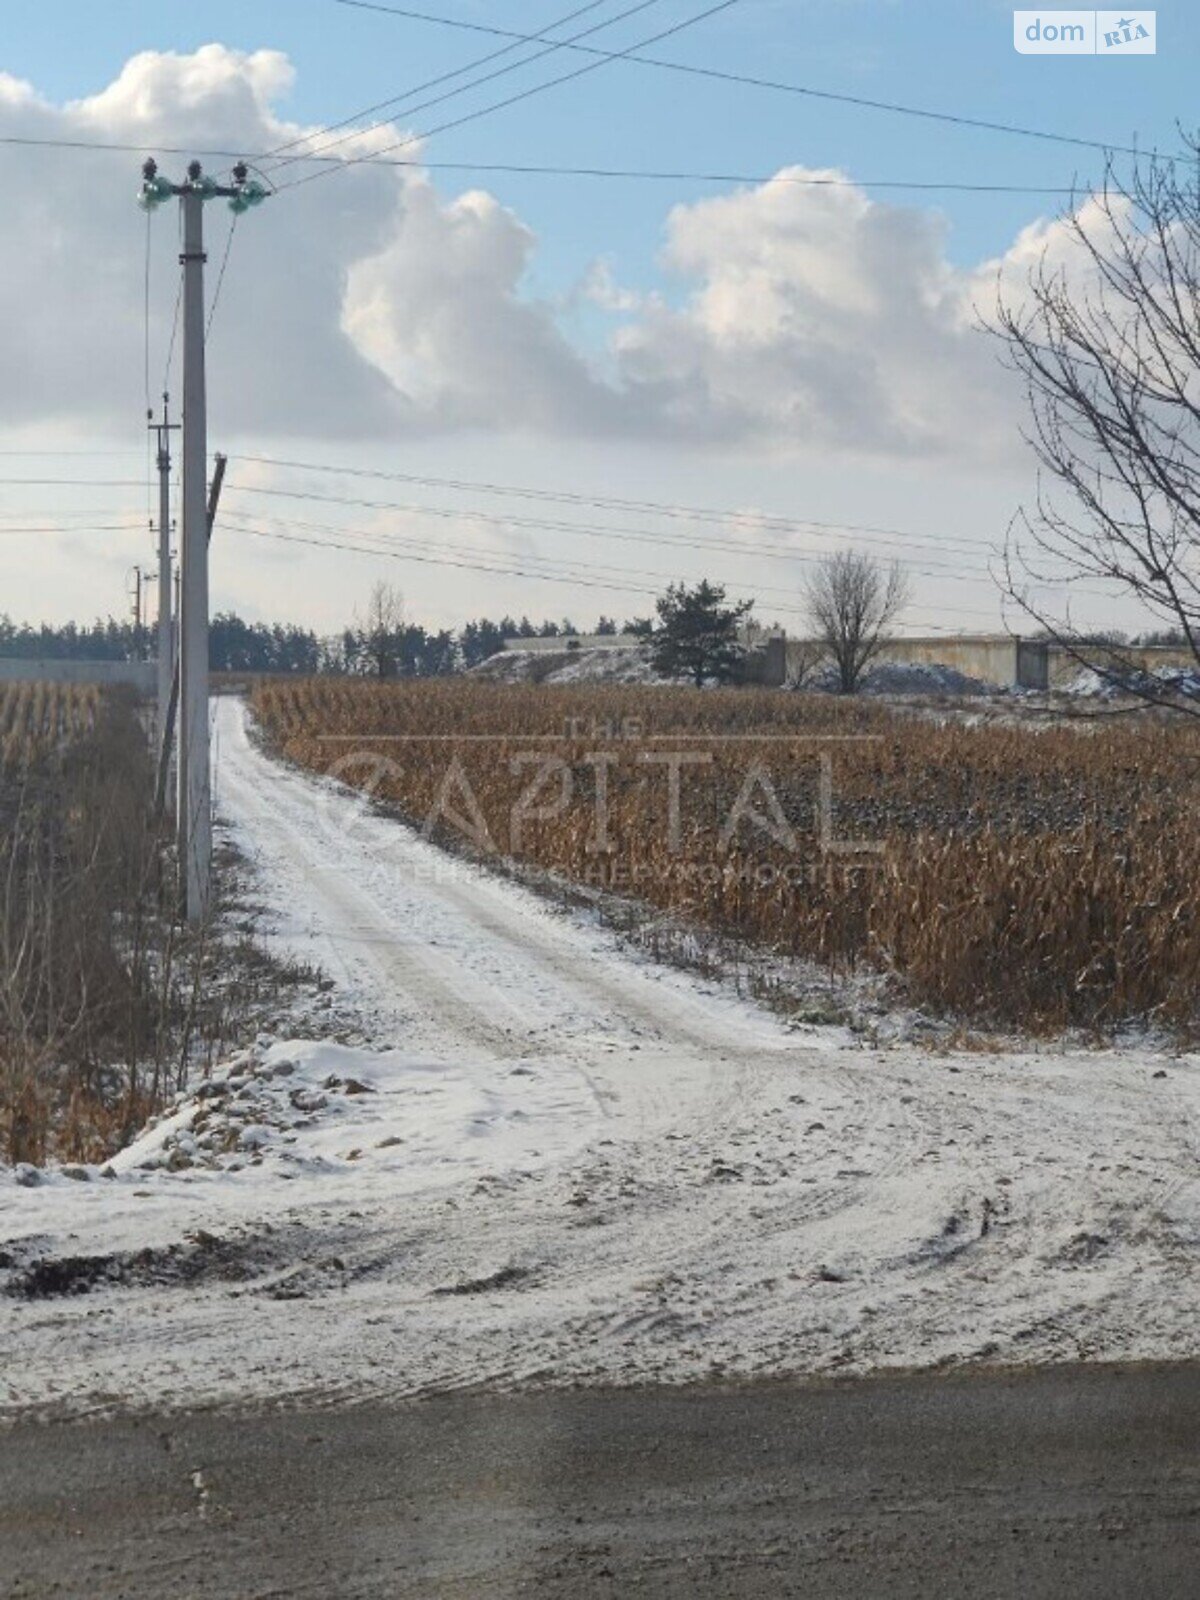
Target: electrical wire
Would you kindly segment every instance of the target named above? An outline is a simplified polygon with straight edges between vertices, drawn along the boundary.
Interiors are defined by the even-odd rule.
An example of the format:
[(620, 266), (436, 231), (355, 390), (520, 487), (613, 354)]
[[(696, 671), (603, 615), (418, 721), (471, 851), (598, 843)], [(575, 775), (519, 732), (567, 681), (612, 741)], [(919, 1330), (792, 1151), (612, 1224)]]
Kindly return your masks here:
[(588, 0), (588, 2), (550, 23), (538, 33), (510, 42), (451, 71), (440, 74), (396, 95), (355, 112), (335, 123), (282, 144), (258, 159), (262, 160), (275, 157), (307, 141), (325, 137), (357, 122), (361, 119), (392, 108), (400, 108), (405, 101), (510, 54), (525, 42), (536, 42), (546, 39), (553, 31), (606, 4), (610, 0)]
[[(523, 563), (535, 563), (544, 570), (540, 575), (566, 578), (573, 573), (585, 576), (613, 574), (627, 574), (659, 580), (659, 586), (676, 580), (680, 574), (600, 562), (585, 562), (528, 554), (519, 557)], [(429, 545), (424, 539), (384, 530), (350, 529), (289, 519), (281, 525), (287, 528), (383, 541), (390, 547), (427, 551)], [(733, 579), (720, 579), (724, 586), (761, 596), (795, 596), (795, 588), (761, 584), (748, 585)], [(910, 569), (918, 575), (946, 581), (978, 583), (983, 575), (964, 574), (959, 567), (952, 573), (932, 572), (927, 568), (916, 567)], [(465, 557), (492, 557), (494, 552), (475, 546), (438, 542), (438, 550)], [(251, 518), (240, 512), (227, 513), (238, 520), (247, 532), (254, 525), (280, 526), (278, 520)], [(826, 552), (792, 553), (788, 559), (802, 565), (819, 565), (825, 558)], [(707, 547), (707, 554), (739, 557), (749, 552), (739, 549), (720, 552)], [(992, 615), (955, 606), (955, 615)]]
[[(976, 554), (980, 547), (972, 541), (958, 541), (943, 535), (879, 525), (781, 516), (773, 514), (683, 505), (610, 496), (502, 485), (484, 481), (455, 479), (329, 465), (256, 455), (237, 455), (229, 460), (342, 476), (380, 480), (551, 503), (557, 503), (721, 525), (751, 526), (786, 533), (835, 532), (858, 536), (876, 536), (899, 542), (908, 547), (915, 543), (928, 543), (945, 550), (959, 549)], [(308, 497), (341, 504), (410, 511), (418, 508), (393, 502), (363, 501), (308, 492)], [(541, 523), (527, 518), (527, 525), (551, 528), (581, 526), (577, 524)], [(463, 510), (455, 515), (485, 517), (484, 513)], [(264, 489), (257, 492), (282, 494), (286, 491)], [(607, 530), (616, 533), (628, 530)]]
[(0, 526), (0, 535), (32, 535), (59, 534), (72, 535), (89, 534), (97, 532), (130, 532), (142, 530), (146, 524), (139, 520), (114, 523), (95, 523), (89, 522), (83, 527), (75, 527), (58, 524), (19, 526)]
[[(783, 183), (809, 187), (848, 187), (978, 193), (1076, 195), (1087, 191), (1084, 183), (1048, 185), (1007, 183), (984, 184), (967, 181), (806, 177), (777, 173), (755, 174), (565, 166), (518, 163), (457, 161), (439, 162), (371, 154), (362, 156), (360, 164), (403, 169), (501, 173), (518, 175), (576, 177), (614, 180), (760, 184)], [(144, 155), (152, 151), (149, 145), (102, 143), (49, 139), (21, 139), (0, 137), (0, 145), (14, 144), (62, 150)], [(250, 163), (269, 160), (270, 151), (250, 157), (228, 148), (173, 147), (157, 145), (152, 150), (158, 154), (174, 154), (210, 158), (246, 159)], [(337, 170), (347, 164), (343, 156), (304, 155), (304, 162), (326, 162)]]
[[(718, 0), (705, 9), (629, 46), (626, 51), (606, 54), (597, 60), (591, 60), (567, 73), (531, 86), (503, 99), (383, 147), (377, 154), (384, 155), (510, 107), (550, 89), (578, 79), (636, 50), (677, 34), (729, 9), (742, 0)], [(334, 167), (328, 167), (280, 186), (280, 193), (348, 170), (370, 157), (351, 157)]]
[(233, 243), (240, 217), (238, 213), (234, 213), (231, 218), (224, 250), (205, 329), (205, 344), (208, 344), (226, 276)]
[(142, 488), (143, 484), (141, 479), (101, 479), (4, 477), (0, 479), (0, 486), (52, 486), (102, 488), (116, 487), (125, 488)]
[[(885, 112), (998, 133), (1072, 145), (1107, 153), (1144, 157), (1147, 152), (1135, 146), (1117, 144), (996, 121), (837, 92), (718, 69), (631, 54), (644, 46), (632, 46), (630, 51), (607, 52), (597, 47), (565, 42), (565, 48), (613, 60), (626, 60), (675, 72)], [(503, 28), (411, 10), (367, 0), (333, 0), (337, 5), (517, 40), (529, 37)], [(1194, 156), (1157, 156), (1163, 161), (1193, 161)]]
[(145, 219), (145, 236), (143, 290), (144, 395), (146, 411), (148, 415), (151, 409), (150, 348), (151, 261), (151, 215), (147, 211)]
[[(168, 345), (161, 393), (169, 394), (171, 373), (180, 322), (184, 285), (185, 268), (181, 262), (180, 267), (170, 335)], [(182, 253), (182, 211), (177, 222), (180, 252)]]
[[(796, 175), (785, 172), (751, 174), (642, 169), (629, 169), (488, 162), (447, 161), (443, 162), (418, 159), (364, 157), (362, 164), (430, 171), (459, 171), (477, 173), (498, 173), (526, 176), (555, 176), (614, 180), (688, 182), (758, 185), (781, 184), (793, 186), (997, 194), (1030, 194), (1075, 197), (1091, 190), (1085, 183), (1048, 185), (941, 180), (865, 179), (817, 175)], [(305, 160), (341, 160), (321, 155), (299, 158)]]
[(99, 513), (96, 508), (81, 509), (76, 507), (71, 508), (36, 506), (26, 506), (20, 509), (11, 509), (0, 512), (0, 525), (6, 522), (19, 522), (34, 517), (44, 520), (50, 519), (69, 518), (86, 522), (98, 514), (110, 516), (118, 514), (116, 509), (107, 506)]
[[(143, 289), (144, 404), (147, 421), (151, 414), (151, 387), (150, 316), (151, 294), (151, 214), (147, 211), (145, 219), (145, 247)], [(153, 511), (153, 447), (148, 427), (145, 442), (146, 508), (147, 523), (151, 522)]]
[[(230, 486), (229, 492), (294, 500), (312, 500), (320, 503), (361, 509), (391, 511), (446, 520), (483, 522), (489, 525), (547, 532), (575, 534), (657, 546), (699, 549), (712, 554), (717, 552), (712, 542), (641, 530), (504, 515), (500, 516), (470, 509), (435, 507), (404, 503), (361, 500), (252, 486)], [(736, 546), (738, 553), (787, 560), (810, 559), (791, 547), (748, 544), (739, 540)], [(987, 553), (977, 545), (960, 547), (961, 552), (953, 561), (939, 564), (960, 569), (966, 554), (975, 557)], [(877, 540), (909, 555), (914, 539)], [(861, 542), (861, 535), (837, 530), (839, 536)], [(936, 557), (924, 557), (936, 564)], [(951, 548), (939, 543), (938, 548)]]
[[(429, 100), (405, 107), (406, 116), (411, 117), (495, 80), (520, 70), (563, 48), (565, 44), (589, 37), (595, 33), (659, 4), (663, 0), (635, 0), (634, 4), (606, 19), (571, 36), (570, 40), (550, 42), (545, 48), (522, 60), (494, 70)], [(384, 151), (402, 148), (459, 123), (452, 122), (423, 134), (406, 136), (403, 140), (384, 147)], [(345, 134), (316, 153), (325, 156), (326, 152), (355, 135)], [(378, 122), (356, 132), (369, 133), (392, 124), (390, 118), (385, 122)], [(276, 173), (287, 166), (307, 159), (299, 154), (274, 169)], [(464, 120), (471, 120), (497, 107), (488, 107), (467, 116)], [(739, 0), (727, 0), (731, 5)]]
[[(484, 572), (499, 575), (531, 578), (538, 581), (566, 584), (576, 588), (602, 589), (621, 593), (657, 596), (661, 590), (641, 585), (566, 576), (553, 576), (543, 572), (529, 571), (526, 567), (477, 562), (355, 543), (328, 538), (317, 538), (246, 527), (239, 530), (248, 536), (323, 549), (336, 549), (411, 563)], [(773, 603), (767, 609), (780, 613), (807, 615), (805, 606)], [(935, 632), (956, 633), (962, 631), (922, 622), (921, 626)]]

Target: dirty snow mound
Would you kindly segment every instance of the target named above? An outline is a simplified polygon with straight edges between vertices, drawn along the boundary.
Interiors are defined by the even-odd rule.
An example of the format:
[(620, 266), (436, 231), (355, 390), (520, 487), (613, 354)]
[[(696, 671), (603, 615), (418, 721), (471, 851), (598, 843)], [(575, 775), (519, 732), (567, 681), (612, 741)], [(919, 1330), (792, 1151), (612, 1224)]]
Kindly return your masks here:
[(656, 674), (646, 649), (617, 647), (550, 650), (503, 650), (472, 669), (471, 676), (504, 683), (531, 683), (561, 685), (597, 684), (636, 684), (663, 685), (675, 682)]
[(1064, 693), (1085, 698), (1113, 699), (1128, 694), (1173, 694), (1185, 700), (1200, 700), (1200, 668), (1162, 667), (1150, 672), (1132, 672), (1126, 675), (1109, 676), (1090, 668), (1082, 668), (1074, 678), (1064, 686)]
[[(938, 696), (996, 694), (996, 685), (973, 677), (947, 664), (891, 661), (885, 660), (870, 669), (862, 679), (861, 692), (872, 695), (915, 695)], [(818, 668), (805, 686), (820, 692), (837, 692), (839, 679), (836, 669), (831, 663)]]

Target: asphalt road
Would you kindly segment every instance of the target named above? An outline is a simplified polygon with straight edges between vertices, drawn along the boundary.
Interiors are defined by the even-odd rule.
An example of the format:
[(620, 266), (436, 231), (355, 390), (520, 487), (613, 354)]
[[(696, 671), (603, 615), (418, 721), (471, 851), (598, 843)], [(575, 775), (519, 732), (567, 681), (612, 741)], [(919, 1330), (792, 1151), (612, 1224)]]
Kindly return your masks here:
[(0, 1432), (0, 1587), (5, 1596), (164, 1597), (419, 1597), (646, 1597), (651, 1600), (910, 1597), (1085, 1597), (1091, 1600), (1196, 1596), (1200, 1584), (1200, 1369), (1191, 1365), (1127, 1370), (1066, 1367), (1031, 1373), (865, 1380), (842, 1386), (779, 1385), (449, 1397), (385, 1409), (191, 1414), (81, 1423), (21, 1423)]

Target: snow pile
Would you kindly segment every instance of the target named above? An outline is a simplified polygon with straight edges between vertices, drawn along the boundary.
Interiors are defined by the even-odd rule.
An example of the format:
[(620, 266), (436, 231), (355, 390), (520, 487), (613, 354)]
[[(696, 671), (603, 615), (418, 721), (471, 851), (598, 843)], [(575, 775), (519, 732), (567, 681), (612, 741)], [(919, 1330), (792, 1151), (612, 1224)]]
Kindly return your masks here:
[(396, 1051), (365, 1050), (322, 1041), (261, 1042), (234, 1057), (218, 1071), (184, 1095), (109, 1164), (104, 1176), (141, 1177), (145, 1174), (255, 1174), (293, 1179), (303, 1174), (347, 1174), (351, 1168), (385, 1175), (402, 1191), (453, 1171), (458, 1177), (490, 1161), (538, 1162), (540, 1150), (560, 1154), (578, 1142), (566, 1128), (549, 1126), (562, 1097), (556, 1087), (547, 1098), (543, 1076), (535, 1067), (517, 1064), (502, 1072), (484, 1072), (467, 1064), (424, 1060)]
[(406, 1120), (400, 1109), (423, 1070), (392, 1055), (367, 1053), (329, 1044), (300, 1043), (256, 1046), (240, 1053), (151, 1123), (139, 1139), (109, 1163), (116, 1174), (198, 1171), (235, 1173), (269, 1163), (284, 1171), (296, 1165), (308, 1169), (359, 1160), (364, 1154), (404, 1143), (398, 1126)]
[(948, 664), (882, 661), (867, 673), (863, 691), (870, 694), (983, 695), (997, 693), (997, 686), (971, 676)]
[[(880, 696), (897, 695), (954, 696), (988, 695), (998, 693), (996, 685), (974, 678), (947, 664), (882, 660), (865, 674), (861, 686), (861, 693)], [(818, 667), (803, 687), (821, 692), (838, 693), (839, 681), (836, 667), (828, 663)]]
[(676, 681), (661, 677), (655, 672), (647, 650), (641, 647), (613, 647), (552, 650), (505, 649), (472, 669), (472, 676), (503, 683), (542, 683), (554, 685), (610, 684), (665, 685)]
[(1090, 668), (1082, 668), (1074, 678), (1064, 686), (1064, 693), (1086, 698), (1112, 699), (1131, 694), (1153, 695), (1160, 698), (1164, 695), (1173, 695), (1183, 699), (1200, 700), (1200, 668), (1164, 666), (1149, 672), (1134, 671), (1109, 676)]

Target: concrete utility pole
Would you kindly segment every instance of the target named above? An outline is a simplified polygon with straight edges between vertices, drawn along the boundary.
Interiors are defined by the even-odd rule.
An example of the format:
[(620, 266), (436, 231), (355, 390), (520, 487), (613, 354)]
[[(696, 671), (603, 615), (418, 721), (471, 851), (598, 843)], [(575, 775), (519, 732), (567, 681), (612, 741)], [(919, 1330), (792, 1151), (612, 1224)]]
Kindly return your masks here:
[(142, 599), (143, 571), (141, 566), (135, 564), (130, 570), (133, 577), (133, 587), (127, 591), (131, 595), (134, 627), (133, 644), (135, 659), (141, 660)]
[(185, 182), (177, 185), (159, 176), (152, 158), (144, 164), (140, 205), (150, 211), (174, 196), (180, 200), (183, 232), (183, 411), (181, 581), (179, 657), (180, 674), (177, 825), (186, 918), (194, 926), (206, 920), (210, 901), (212, 844), (211, 787), (208, 712), (208, 629), (207, 402), (206, 398), (203, 211), (207, 200), (226, 197), (236, 216), (267, 198), (266, 188), (251, 179), (244, 162), (233, 168), (234, 186), (222, 186), (204, 175), (199, 161), (190, 162)]
[(157, 632), (157, 725), (160, 748), (166, 735), (167, 719), (174, 667), (170, 501), (170, 431), (178, 431), (178, 424), (169, 423), (169, 397), (164, 393), (162, 420), (156, 423), (150, 414), (147, 424), (157, 436), (157, 465), (159, 476), (160, 499), (158, 529), (159, 564), (158, 569), (159, 606)]

